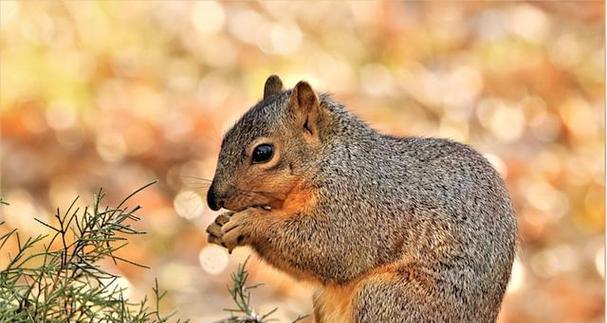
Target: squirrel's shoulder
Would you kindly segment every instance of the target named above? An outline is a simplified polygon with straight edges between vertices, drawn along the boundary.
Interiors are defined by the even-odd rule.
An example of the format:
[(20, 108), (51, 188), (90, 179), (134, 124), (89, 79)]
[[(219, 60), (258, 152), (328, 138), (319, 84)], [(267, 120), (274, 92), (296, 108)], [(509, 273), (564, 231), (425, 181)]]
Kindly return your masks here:
[(380, 155), (387, 159), (391, 159), (396, 156), (405, 158), (407, 162), (416, 162), (425, 163), (442, 160), (449, 159), (454, 162), (461, 161), (485, 163), (486, 159), (477, 150), (466, 144), (444, 138), (426, 137), (419, 137), (413, 136), (401, 137), (383, 134), (380, 134), (376, 142), (377, 147), (385, 153)]

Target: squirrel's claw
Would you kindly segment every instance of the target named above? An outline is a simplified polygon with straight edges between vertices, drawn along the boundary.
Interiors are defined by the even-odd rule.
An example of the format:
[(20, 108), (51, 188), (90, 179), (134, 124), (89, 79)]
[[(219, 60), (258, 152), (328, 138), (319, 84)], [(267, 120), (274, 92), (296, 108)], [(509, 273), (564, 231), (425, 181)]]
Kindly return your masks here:
[(206, 232), (208, 233), (208, 237), (207, 241), (210, 243), (216, 244), (222, 246), (223, 246), (222, 239), (222, 235), (221, 228), (218, 224), (214, 223), (207, 227)]
[(207, 227), (206, 231), (209, 235), (209, 237), (214, 237), (221, 238), (222, 234), (222, 230), (221, 226), (216, 224), (215, 222)]
[(207, 242), (219, 245), (223, 247), (226, 247), (222, 240), (223, 233), (222, 232), (222, 226), (230, 220), (230, 217), (235, 213), (231, 212), (228, 212), (221, 214), (216, 218), (214, 222), (207, 227), (206, 232), (208, 233), (208, 237)]
[(261, 208), (249, 208), (237, 213), (232, 212), (228, 212), (218, 215), (214, 222), (207, 227), (206, 231), (208, 234), (208, 242), (219, 245), (227, 249), (230, 254), (234, 248), (247, 244), (251, 233), (250, 231), (253, 224), (253, 220), (261, 213), (269, 212)]
[(238, 246), (243, 245), (245, 240), (245, 236), (242, 231), (242, 225), (239, 223), (234, 223), (232, 220), (222, 227), (222, 239), (221, 237), (222, 242), (228, 250), (230, 254), (234, 248)]
[(218, 245), (225, 247), (222, 242), (221, 238), (215, 237), (217, 236), (209, 235), (207, 241), (210, 243)]
[(220, 227), (227, 223), (230, 220), (231, 216), (235, 213), (230, 211), (231, 212), (226, 212), (221, 214), (218, 216), (217, 217), (214, 222), (220, 226)]
[(235, 247), (244, 245), (248, 243), (255, 218), (259, 216), (259, 208), (250, 208), (231, 215), (229, 221), (221, 226), (222, 241), (230, 253)]

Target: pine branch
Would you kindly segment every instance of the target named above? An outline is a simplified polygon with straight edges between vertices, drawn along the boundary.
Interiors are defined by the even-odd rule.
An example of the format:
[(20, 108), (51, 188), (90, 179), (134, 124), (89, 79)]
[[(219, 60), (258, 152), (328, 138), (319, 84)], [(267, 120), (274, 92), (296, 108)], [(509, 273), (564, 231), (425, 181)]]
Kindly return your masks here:
[[(251, 290), (263, 285), (261, 283), (253, 285), (247, 286), (247, 281), (249, 277), (249, 274), (246, 268), (247, 263), (251, 257), (248, 257), (243, 263), (238, 265), (237, 270), (231, 274), (232, 283), (232, 287), (228, 287), (228, 290), (236, 307), (233, 309), (225, 309), (223, 310), (230, 313), (230, 317), (214, 322), (212, 323), (266, 323), (276, 321), (276, 319), (269, 318), (279, 309), (275, 308), (264, 314), (259, 314), (251, 307)], [(293, 323), (297, 322), (309, 316), (307, 315), (303, 316), (299, 316)]]
[[(113, 322), (156, 323), (167, 322), (175, 313), (164, 316), (160, 314), (159, 305), (166, 292), (160, 292), (157, 280), (154, 287), (155, 302), (151, 308), (146, 297), (141, 302), (132, 302), (125, 297), (126, 289), (116, 285), (118, 276), (102, 268), (97, 264), (106, 259), (111, 259), (114, 263), (123, 262), (133, 265), (147, 268), (128, 259), (115, 255), (115, 252), (128, 244), (128, 237), (145, 233), (132, 227), (132, 223), (140, 219), (135, 213), (140, 207), (129, 208), (125, 206), (129, 199), (156, 182), (152, 182), (140, 188), (126, 198), (115, 207), (103, 207), (102, 203), (105, 193), (101, 190), (96, 194), (93, 206), (82, 209), (75, 207), (78, 197), (74, 200), (65, 212), (56, 211), (53, 225), (36, 218), (37, 222), (51, 231), (50, 235), (41, 235), (23, 240), (16, 229), (0, 236), (0, 252), (6, 246), (6, 242), (13, 238), (17, 245), (16, 253), (10, 257), (8, 264), (0, 270), (0, 322)], [(0, 198), (0, 204), (9, 205), (5, 201)], [(54, 247), (57, 240), (60, 247)]]

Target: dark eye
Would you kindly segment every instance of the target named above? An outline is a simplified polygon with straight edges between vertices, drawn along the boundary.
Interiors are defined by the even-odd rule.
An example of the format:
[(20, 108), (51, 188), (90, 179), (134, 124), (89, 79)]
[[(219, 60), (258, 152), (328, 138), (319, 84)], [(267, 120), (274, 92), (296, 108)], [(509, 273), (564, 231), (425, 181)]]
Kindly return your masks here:
[(272, 158), (273, 154), (273, 146), (269, 144), (260, 144), (254, 148), (252, 155), (252, 162), (255, 163), (263, 163), (267, 162)]

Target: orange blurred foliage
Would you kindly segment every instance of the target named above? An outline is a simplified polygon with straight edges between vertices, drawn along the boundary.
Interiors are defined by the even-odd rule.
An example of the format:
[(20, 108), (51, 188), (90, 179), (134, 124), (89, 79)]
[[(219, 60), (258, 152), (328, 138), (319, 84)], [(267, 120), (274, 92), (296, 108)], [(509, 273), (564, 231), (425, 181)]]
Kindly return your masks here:
[[(345, 2), (115, 1), (0, 1), (0, 102), (2, 195), (11, 205), (0, 210), (8, 226), (32, 235), (43, 230), (32, 217), (48, 218), (55, 207), (66, 207), (77, 194), (85, 205), (100, 185), (111, 193), (107, 202), (114, 201), (150, 180), (157, 178), (161, 182), (138, 196), (135, 202), (144, 206), (141, 228), (149, 233), (136, 239), (121, 255), (153, 267), (151, 272), (126, 266), (112, 269), (126, 276), (137, 296), (158, 277), (182, 315), (198, 322), (219, 319), (230, 302), (226, 288), (229, 273), (251, 250), (241, 249), (228, 258), (224, 251), (207, 245), (204, 229), (216, 216), (203, 202), (208, 180), (212, 177), (222, 132), (262, 95), (263, 80), (271, 73), (279, 74), (288, 86), (306, 78), (315, 88), (328, 91), (375, 127), (390, 134), (447, 137), (470, 144), (485, 154), (506, 180), (519, 215), (520, 249), (499, 322), (603, 321), (605, 190), (604, 84), (605, 67), (604, 2), (460, 2)], [(257, 261), (250, 262), (253, 280), (267, 283), (255, 295), (254, 304), (262, 310), (279, 306), (276, 318), (287, 321), (311, 311), (310, 287), (298, 284)]]

